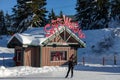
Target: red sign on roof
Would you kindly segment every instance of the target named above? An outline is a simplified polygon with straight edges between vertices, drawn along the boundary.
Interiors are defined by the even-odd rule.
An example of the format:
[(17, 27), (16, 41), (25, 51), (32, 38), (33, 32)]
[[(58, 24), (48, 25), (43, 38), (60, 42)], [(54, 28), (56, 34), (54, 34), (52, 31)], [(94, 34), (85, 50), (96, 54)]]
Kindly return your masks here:
[(78, 22), (74, 22), (70, 21), (73, 19), (67, 17), (64, 15), (63, 14), (63, 18), (58, 18), (55, 20), (51, 20), (51, 23), (46, 25), (45, 25), (44, 29), (47, 34), (46, 33), (46, 37), (50, 36), (50, 35), (54, 34), (55, 30), (59, 30), (58, 28), (59, 26), (68, 27), (71, 31), (72, 29), (72, 33), (73, 31), (76, 35), (77, 32), (79, 38), (85, 38), (85, 36), (81, 29), (80, 30)]

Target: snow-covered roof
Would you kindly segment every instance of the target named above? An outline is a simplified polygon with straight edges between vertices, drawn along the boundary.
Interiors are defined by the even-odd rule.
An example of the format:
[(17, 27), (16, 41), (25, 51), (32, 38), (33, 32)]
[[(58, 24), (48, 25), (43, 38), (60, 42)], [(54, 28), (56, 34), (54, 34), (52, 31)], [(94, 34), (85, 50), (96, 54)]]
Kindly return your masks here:
[(43, 29), (44, 28), (33, 28), (29, 29), (26, 31), (22, 33), (18, 33), (14, 34), (8, 42), (9, 43), (15, 36), (22, 44), (31, 45), (41, 45), (41, 43), (48, 37), (45, 37), (45, 33)]
[[(37, 45), (35, 46), (40, 45), (45, 45), (43, 44), (42, 43), (47, 41), (47, 43), (49, 38), (57, 33), (59, 32), (57, 31), (61, 32), (65, 30), (65, 27), (61, 26), (58, 28), (60, 30), (57, 30), (53, 33), (55, 34), (53, 34), (48, 37), (44, 36), (46, 35), (45, 29), (44, 31), (44, 27), (36, 28), (31, 28), (24, 32), (20, 34), (21, 33), (17, 33), (11, 37), (11, 39), (7, 42), (9, 43), (15, 36), (22, 44), (29, 45)], [(85, 46), (84, 42), (78, 38), (75, 34), (72, 34), (72, 35), (78, 42), (84, 46)], [(74, 33), (72, 31), (67, 28), (66, 27), (67, 32), (71, 33), (69, 34)]]

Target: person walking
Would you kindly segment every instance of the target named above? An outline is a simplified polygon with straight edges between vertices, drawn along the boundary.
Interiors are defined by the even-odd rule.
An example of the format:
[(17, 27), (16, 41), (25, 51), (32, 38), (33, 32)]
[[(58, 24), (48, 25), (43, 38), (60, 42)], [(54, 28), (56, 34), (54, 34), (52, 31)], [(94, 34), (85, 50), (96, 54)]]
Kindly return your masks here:
[(67, 78), (68, 77), (70, 70), (71, 72), (71, 79), (73, 77), (73, 73), (74, 65), (75, 65), (73, 55), (69, 58), (68, 64), (68, 68), (67, 75), (64, 77)]

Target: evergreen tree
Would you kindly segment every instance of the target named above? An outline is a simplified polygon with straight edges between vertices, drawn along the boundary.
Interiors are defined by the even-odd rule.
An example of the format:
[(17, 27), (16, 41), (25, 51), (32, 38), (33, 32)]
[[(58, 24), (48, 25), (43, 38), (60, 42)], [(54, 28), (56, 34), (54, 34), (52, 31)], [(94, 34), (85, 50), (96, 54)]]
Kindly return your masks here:
[[(16, 32), (21, 32), (27, 29), (28, 26), (29, 27), (30, 26), (31, 16), (32, 16), (32, 13), (31, 13), (32, 12), (31, 9), (27, 6), (27, 4), (26, 4), (26, 0), (17, 0), (17, 5), (14, 6), (13, 11), (14, 12), (14, 17), (13, 17), (14, 24), (12, 26), (14, 26), (16, 30)], [(25, 19), (30, 18), (30, 19), (25, 21)], [(29, 21), (30, 20), (30, 21)], [(28, 21), (29, 21), (29, 22)]]
[(52, 20), (51, 13), (49, 13), (48, 16), (48, 23)]
[(51, 11), (51, 19), (54, 19), (52, 20), (56, 19), (56, 15), (53, 9)]
[(97, 23), (97, 27), (102, 28), (107, 28), (108, 26), (109, 20), (110, 22), (109, 17), (110, 17), (109, 14), (109, 5), (110, 7), (109, 3), (110, 5), (109, 0), (97, 0), (97, 7), (98, 5), (97, 12), (97, 18), (96, 16)]
[(50, 20), (54, 20), (58, 17), (55, 15), (53, 8), (49, 14), (48, 15), (49, 20), (48, 18), (49, 21), (48, 22), (52, 21)]
[(108, 14), (108, 9), (109, 5), (108, 0), (77, 0), (76, 8), (75, 8), (77, 12), (78, 13), (74, 16), (76, 16), (76, 20), (78, 21), (81, 26), (82, 29), (96, 29), (108, 27), (108, 21), (109, 23)]
[(46, 18), (44, 17), (46, 17), (45, 13), (47, 13), (45, 6), (46, 4), (46, 0), (32, 0), (32, 3), (30, 5), (32, 10), (33, 16), (33, 21), (32, 22), (33, 26), (42, 26), (43, 27), (46, 23)]
[(60, 16), (59, 14), (60, 18), (63, 18), (63, 13), (64, 12), (60, 11)]
[(112, 18), (120, 20), (120, 0), (111, 0), (111, 16)]
[(7, 30), (5, 26), (5, 22), (4, 15), (3, 11), (0, 11), (0, 34), (6, 34)]
[[(7, 13), (6, 12), (5, 19), (5, 25), (7, 29), (7, 31), (12, 31), (11, 22), (12, 24), (11, 16)], [(9, 35), (9, 32), (8, 33)]]
[(81, 26), (79, 26), (83, 29), (89, 29), (90, 21), (90, 14), (91, 16), (90, 12), (91, 14), (90, 1), (88, 0), (77, 0), (76, 8), (75, 9), (77, 10), (77, 14), (75, 15), (76, 17), (77, 22), (78, 21)]
[(4, 14), (3, 16), (3, 11), (0, 11), (0, 33), (2, 30), (3, 25), (4, 26), (3, 22)]
[(25, 30), (29, 27), (35, 27), (44, 26), (46, 21), (45, 15), (46, 17), (45, 13), (47, 12), (45, 7), (44, 7), (46, 4), (46, 0), (17, 0), (17, 5), (13, 8), (14, 16), (14, 24), (13, 24), (16, 28), (17, 32), (21, 32)]

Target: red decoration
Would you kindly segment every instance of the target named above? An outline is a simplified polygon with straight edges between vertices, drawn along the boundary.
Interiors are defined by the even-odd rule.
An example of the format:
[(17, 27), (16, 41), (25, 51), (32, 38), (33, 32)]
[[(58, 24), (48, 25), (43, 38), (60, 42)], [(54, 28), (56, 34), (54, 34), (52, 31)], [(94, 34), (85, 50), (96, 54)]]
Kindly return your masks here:
[(44, 29), (47, 34), (46, 33), (46, 37), (47, 37), (53, 34), (56, 30), (57, 28), (57, 31), (59, 26), (63, 26), (67, 27), (75, 33), (77, 33), (79, 38), (85, 38), (85, 36), (81, 29), (79, 27), (78, 22), (74, 22), (70, 21), (73, 19), (67, 17), (63, 15), (63, 20), (62, 18), (58, 18), (55, 20), (51, 20), (51, 24), (49, 24), (45, 25)]

